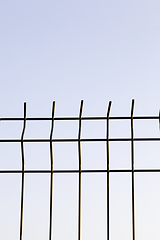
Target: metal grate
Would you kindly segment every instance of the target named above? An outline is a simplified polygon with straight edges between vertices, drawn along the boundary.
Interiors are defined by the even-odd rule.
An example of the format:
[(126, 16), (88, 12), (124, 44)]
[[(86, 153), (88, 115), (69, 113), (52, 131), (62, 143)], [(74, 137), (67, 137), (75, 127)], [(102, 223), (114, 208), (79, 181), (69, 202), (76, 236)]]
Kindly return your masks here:
[[(54, 191), (53, 184), (53, 177), (54, 173), (78, 173), (79, 177), (78, 186), (78, 234), (77, 239), (80, 240), (82, 239), (81, 234), (81, 183), (81, 173), (106, 173), (107, 177), (107, 187), (106, 191), (107, 195), (107, 209), (106, 207), (107, 224), (106, 228), (107, 232), (107, 240), (111, 239), (110, 238), (110, 187), (110, 173), (112, 172), (116, 173), (121, 172), (125, 173), (128, 172), (132, 175), (131, 181), (132, 193), (132, 239), (135, 240), (135, 201), (134, 172), (160, 172), (160, 169), (134, 169), (134, 143), (139, 141), (143, 142), (148, 141), (160, 141), (160, 138), (134, 138), (134, 120), (148, 120), (155, 119), (159, 120), (160, 116), (134, 116), (134, 100), (132, 100), (130, 116), (128, 117), (110, 117), (111, 100), (108, 105), (107, 115), (104, 117), (82, 117), (83, 103), (82, 99), (80, 106), (79, 117), (55, 117), (55, 102), (53, 102), (52, 111), (52, 118), (27, 118), (26, 113), (26, 103), (24, 103), (24, 118), (0, 118), (0, 121), (23, 121), (23, 128), (22, 133), (20, 139), (0, 139), (0, 142), (19, 142), (21, 145), (21, 150), (22, 170), (0, 170), (0, 174), (11, 173), (17, 173), (21, 174), (21, 201), (20, 224), (20, 235), (19, 239), (22, 240), (23, 238), (23, 222), (24, 200), (24, 186), (25, 174), (30, 173), (46, 173), (50, 174), (50, 204), (49, 227), (49, 240), (53, 239), (52, 238), (52, 215)], [(48, 142), (50, 145), (50, 170), (25, 170), (25, 164), (24, 143), (27, 142)], [(54, 170), (53, 163), (53, 149), (52, 142), (77, 142), (78, 146), (78, 154), (79, 166), (78, 170)], [(81, 142), (106, 142), (106, 156), (107, 168), (101, 170), (95, 169), (83, 170), (81, 167)], [(109, 152), (110, 148), (109, 143), (112, 142), (124, 142), (130, 142), (131, 146), (131, 169), (110, 169), (110, 156)], [(50, 139), (24, 139), (24, 137), (27, 121), (44, 121), (49, 119), (51, 122)], [(77, 138), (72, 139), (68, 139), (64, 138), (58, 139), (53, 138), (54, 122), (57, 121), (70, 121), (68, 120), (79, 121), (78, 134)], [(106, 120), (106, 138), (81, 138), (81, 131), (82, 121), (89, 121), (94, 120), (98, 121), (101, 120)], [(109, 126), (110, 120), (126, 120), (126, 119), (130, 120), (130, 124), (131, 138), (110, 138), (109, 133)]]

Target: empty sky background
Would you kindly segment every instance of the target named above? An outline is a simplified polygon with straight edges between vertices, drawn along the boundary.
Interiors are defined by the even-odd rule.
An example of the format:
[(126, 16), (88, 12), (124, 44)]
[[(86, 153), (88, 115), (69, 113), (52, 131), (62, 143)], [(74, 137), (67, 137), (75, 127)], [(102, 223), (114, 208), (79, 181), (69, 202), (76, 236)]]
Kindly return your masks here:
[[(131, 98), (135, 98), (135, 115), (157, 115), (160, 107), (160, 2), (156, 0), (115, 1), (93, 0), (42, 1), (38, 0), (16, 1), (6, 0), (0, 2), (0, 117), (23, 117), (23, 102), (27, 101), (27, 117), (51, 117), (52, 100), (56, 100), (56, 111), (55, 116), (78, 116), (80, 100), (84, 98), (84, 116), (105, 116), (109, 99), (113, 101), (111, 115), (130, 115)], [(26, 197), (24, 221), (24, 240), (31, 239), (47, 239), (48, 233), (48, 215), (49, 175), (38, 176), (26, 176)], [(101, 174), (98, 178), (86, 175), (83, 179), (82, 234), (83, 240), (95, 239), (105, 239), (106, 215), (104, 210), (106, 202), (106, 189), (105, 175)], [(136, 240), (145, 239), (159, 239), (158, 224), (160, 217), (160, 210), (157, 209), (160, 196), (157, 191), (160, 174), (136, 176), (136, 209), (137, 213), (136, 228)], [(77, 175), (72, 176), (55, 177), (55, 193), (57, 193), (55, 200), (54, 239), (59, 240), (64, 239), (68, 240), (77, 239), (77, 224), (75, 220), (77, 215)], [(111, 199), (113, 204), (111, 208), (111, 240), (118, 239), (131, 240), (131, 182), (130, 173), (123, 176), (119, 174), (119, 177), (111, 176)], [(3, 240), (18, 239), (19, 233), (20, 175), (12, 176), (2, 175), (0, 185), (1, 191), (0, 224), (1, 228), (0, 235)], [(159, 143), (145, 144), (135, 146), (136, 167), (160, 167)], [(49, 145), (25, 145), (26, 160), (26, 168), (49, 168)], [(95, 146), (83, 144), (82, 148), (83, 168), (106, 168), (105, 148), (104, 144)], [(54, 148), (55, 160), (55, 167), (59, 168), (76, 167), (77, 146), (60, 146), (55, 144)], [(12, 168), (16, 169), (21, 168), (20, 146), (11, 144), (8, 149), (5, 144), (1, 144), (0, 159), (0, 169)], [(126, 143), (119, 145), (111, 145), (111, 167), (130, 168), (130, 145)], [(135, 136), (148, 137), (159, 137), (158, 121), (144, 123), (135, 121)], [(31, 138), (43, 137), (48, 138), (50, 130), (50, 123), (39, 124), (28, 123), (25, 137)], [(0, 138), (20, 138), (23, 123), (1, 123), (0, 130)], [(82, 124), (82, 137), (105, 137), (105, 123)], [(55, 137), (77, 137), (78, 124), (62, 125), (58, 123), (55, 127)], [(122, 123), (111, 123), (110, 137), (130, 137), (130, 122)], [(64, 158), (68, 159), (67, 165)]]

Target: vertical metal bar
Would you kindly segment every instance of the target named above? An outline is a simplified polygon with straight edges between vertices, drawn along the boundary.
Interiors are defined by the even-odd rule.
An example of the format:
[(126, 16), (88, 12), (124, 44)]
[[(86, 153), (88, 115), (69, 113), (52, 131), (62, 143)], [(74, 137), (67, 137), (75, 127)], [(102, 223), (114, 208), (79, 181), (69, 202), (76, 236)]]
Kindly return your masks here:
[(50, 153), (51, 169), (50, 184), (50, 215), (49, 230), (49, 240), (53, 239), (52, 238), (52, 216), (53, 200), (53, 155), (52, 140), (53, 132), (54, 124), (54, 120), (55, 106), (55, 102), (54, 100), (52, 107), (52, 122), (51, 126), (50, 139)]
[(81, 100), (80, 110), (79, 115), (79, 125), (78, 140), (78, 149), (79, 165), (79, 187), (78, 191), (79, 189), (78, 193), (79, 191), (78, 202), (78, 240), (81, 240), (81, 141), (80, 143), (81, 137), (81, 120), (82, 114), (83, 104), (83, 100)]
[(134, 138), (133, 123), (133, 119), (134, 103), (134, 99), (132, 99), (131, 112), (131, 156), (132, 172), (132, 232), (133, 240), (135, 240), (135, 204), (134, 189)]
[(107, 158), (107, 240), (109, 240), (110, 233), (109, 220), (109, 116), (112, 102), (110, 101), (109, 101), (107, 113), (107, 132), (106, 136), (107, 140), (106, 142)]
[(21, 206), (20, 221), (20, 240), (22, 240), (23, 226), (23, 211), (24, 195), (24, 163), (25, 165), (24, 158), (24, 147), (23, 142), (24, 136), (26, 125), (26, 101), (24, 104), (24, 119), (23, 128), (21, 136), (21, 149), (22, 165), (22, 178), (21, 193)]

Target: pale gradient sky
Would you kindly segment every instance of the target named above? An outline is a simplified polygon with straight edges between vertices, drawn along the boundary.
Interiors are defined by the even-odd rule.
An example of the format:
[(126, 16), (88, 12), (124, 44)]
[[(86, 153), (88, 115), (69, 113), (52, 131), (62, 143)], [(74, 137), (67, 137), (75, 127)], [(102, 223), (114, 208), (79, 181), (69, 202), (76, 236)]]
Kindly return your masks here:
[[(33, 117), (38, 116), (44, 117), (51, 116), (51, 110), (52, 100), (56, 101), (56, 116), (78, 116), (80, 100), (84, 98), (84, 107), (83, 116), (105, 116), (109, 99), (113, 101), (111, 115), (130, 115), (131, 98), (136, 99), (135, 106), (135, 115), (157, 115), (160, 107), (160, 0), (137, 0), (133, 1), (121, 0), (106, 1), (102, 0), (90, 0), (46, 1), (38, 0), (16, 1), (6, 0), (0, 2), (0, 117), (23, 117), (23, 102), (27, 101), (27, 116)], [(159, 240), (160, 233), (159, 229), (160, 213), (159, 205), (160, 199), (159, 189), (160, 174), (137, 174), (135, 178), (136, 198), (136, 240), (149, 239)], [(24, 223), (24, 240), (37, 239), (41, 240), (48, 239), (49, 191), (49, 175), (27, 175), (26, 179), (25, 194)], [(105, 174), (93, 176), (85, 174), (82, 180), (82, 240), (90, 240), (105, 239), (106, 214), (104, 210), (106, 203), (106, 189)], [(77, 210), (77, 174), (70, 176), (55, 176), (54, 222), (53, 220), (54, 240), (75, 240), (77, 236)], [(131, 181), (130, 174), (111, 174), (111, 240), (131, 240)], [(17, 240), (19, 235), (20, 179), (20, 175), (0, 175), (0, 239), (6, 240), (10, 239)], [(151, 144), (147, 143), (135, 144), (135, 167), (160, 167), (160, 147), (158, 142)], [(49, 168), (49, 146), (45, 144), (29, 144), (25, 143), (26, 168)], [(101, 144), (83, 144), (82, 145), (83, 168), (106, 168), (105, 146)], [(55, 168), (77, 167), (77, 146), (54, 144)], [(20, 144), (8, 144), (9, 150), (8, 152), (5, 144), (0, 143), (0, 169), (8, 168), (17, 169), (21, 167)], [(130, 147), (128, 143), (111, 145), (111, 167), (130, 167)], [(159, 137), (158, 120), (144, 123), (135, 121), (135, 136), (142, 137), (150, 136)], [(82, 123), (82, 137), (105, 137), (105, 122), (100, 123)], [(50, 123), (28, 123), (25, 137), (49, 137)], [(19, 138), (22, 130), (22, 123), (0, 123), (0, 138)], [(112, 122), (111, 127), (110, 137), (130, 137), (130, 127), (129, 122)], [(69, 123), (68, 126), (56, 123), (54, 137), (76, 137), (78, 124)], [(68, 159), (67, 165), (63, 158)]]

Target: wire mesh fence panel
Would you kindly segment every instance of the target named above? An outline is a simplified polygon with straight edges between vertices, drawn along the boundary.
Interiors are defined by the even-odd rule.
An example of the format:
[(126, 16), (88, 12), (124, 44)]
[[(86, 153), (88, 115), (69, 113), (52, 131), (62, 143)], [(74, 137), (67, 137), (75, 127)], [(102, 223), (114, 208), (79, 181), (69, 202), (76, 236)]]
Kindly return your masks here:
[(158, 189), (160, 181), (160, 138), (158, 128), (160, 116), (134, 116), (134, 100), (132, 100), (129, 116), (111, 116), (111, 102), (109, 102), (105, 116), (95, 117), (89, 117), (83, 116), (83, 101), (81, 101), (79, 112), (76, 117), (56, 117), (55, 102), (53, 102), (50, 117), (27, 117), (26, 102), (24, 106), (24, 116), (19, 118), (0, 118), (0, 189), (1, 193), (0, 200), (0, 239), (24, 240), (28, 239), (71, 240), (85, 240), (92, 239), (121, 240), (160, 239), (160, 234), (159, 230), (160, 210), (159, 204), (160, 196)]

